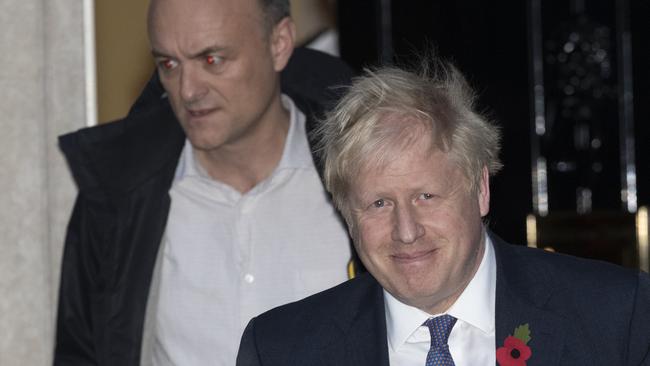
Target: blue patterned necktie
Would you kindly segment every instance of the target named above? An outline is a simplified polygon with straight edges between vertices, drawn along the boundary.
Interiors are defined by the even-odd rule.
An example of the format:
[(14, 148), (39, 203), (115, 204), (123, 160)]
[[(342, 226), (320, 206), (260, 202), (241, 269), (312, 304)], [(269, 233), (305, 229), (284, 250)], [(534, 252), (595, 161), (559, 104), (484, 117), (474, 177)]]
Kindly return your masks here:
[(429, 352), (428, 352), (425, 366), (453, 366), (455, 365), (449, 350), (449, 347), (447, 343), (449, 335), (457, 319), (449, 315), (444, 315), (428, 319), (423, 325), (427, 326), (429, 329), (431, 337), (431, 343)]

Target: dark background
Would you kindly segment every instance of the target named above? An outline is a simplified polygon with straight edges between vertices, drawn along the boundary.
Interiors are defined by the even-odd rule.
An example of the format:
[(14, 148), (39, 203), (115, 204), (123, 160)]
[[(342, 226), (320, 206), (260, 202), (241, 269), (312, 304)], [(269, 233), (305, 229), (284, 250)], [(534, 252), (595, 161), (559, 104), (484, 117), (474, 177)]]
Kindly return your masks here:
[[(358, 70), (368, 66), (408, 59), (432, 45), (437, 49), (437, 54), (454, 62), (467, 77), (479, 94), (479, 107), (502, 127), (503, 139), (502, 160), (505, 168), (492, 180), (492, 196), (489, 226), (507, 241), (526, 244), (525, 217), (533, 211), (531, 167), (531, 139), (532, 99), (530, 1), (463, 0), (450, 2), (434, 1), (415, 1), (359, 0), (338, 2), (338, 24), (340, 35), (341, 57)], [(587, 177), (579, 170), (571, 174), (549, 173), (550, 213), (575, 210), (573, 194), (577, 182), (588, 178), (594, 189), (594, 211), (625, 211), (620, 199), (620, 159), (618, 140), (618, 118), (616, 89), (619, 79), (617, 72), (616, 5), (616, 1), (585, 1), (583, 11), (595, 22), (611, 29), (613, 75), (605, 81), (613, 88), (614, 107), (593, 117), (593, 123), (599, 123), (604, 145), (596, 156), (575, 157), (579, 167), (596, 158), (605, 168), (601, 173)], [(647, 18), (650, 13), (650, 3), (642, 0), (630, 0), (628, 22), (632, 38), (632, 55), (637, 184), (639, 206), (649, 204), (648, 147), (650, 132), (648, 126), (650, 102), (648, 66), (650, 62), (650, 27)], [(576, 18), (570, 1), (541, 1), (542, 35), (545, 41), (562, 34), (563, 27), (571, 26)], [(552, 160), (558, 151), (573, 152), (571, 128), (556, 128), (542, 144), (542, 153)], [(565, 76), (547, 67), (545, 83), (547, 102), (553, 100), (553, 86)], [(601, 100), (588, 101), (596, 109), (603, 105)], [(557, 121), (559, 127), (568, 126), (573, 120)]]

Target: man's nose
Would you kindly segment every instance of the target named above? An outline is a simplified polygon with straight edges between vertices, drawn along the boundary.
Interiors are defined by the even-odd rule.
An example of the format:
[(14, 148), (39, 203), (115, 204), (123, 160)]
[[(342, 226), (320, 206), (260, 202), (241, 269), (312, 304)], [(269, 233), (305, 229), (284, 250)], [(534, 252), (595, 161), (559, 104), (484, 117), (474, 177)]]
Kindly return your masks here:
[(393, 212), (393, 224), (392, 239), (397, 242), (408, 244), (413, 243), (423, 236), (425, 232), (424, 227), (420, 224), (418, 215), (414, 207), (407, 205), (398, 205)]
[(206, 82), (202, 77), (200, 72), (196, 68), (189, 65), (183, 65), (180, 78), (180, 94), (182, 99), (185, 104), (190, 104), (190, 105), (199, 100), (206, 94), (208, 89)]

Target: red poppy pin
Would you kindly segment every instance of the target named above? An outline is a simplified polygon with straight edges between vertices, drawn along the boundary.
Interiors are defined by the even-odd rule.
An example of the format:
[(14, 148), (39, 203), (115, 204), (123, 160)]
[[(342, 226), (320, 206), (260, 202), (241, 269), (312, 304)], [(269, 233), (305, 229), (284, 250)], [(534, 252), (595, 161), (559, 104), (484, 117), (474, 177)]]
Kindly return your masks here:
[(531, 340), (529, 324), (524, 324), (517, 327), (514, 332), (514, 337), (512, 334), (506, 338), (503, 346), (498, 348), (496, 352), (496, 358), (499, 366), (526, 366), (526, 361), (531, 357), (532, 353), (531, 349), (526, 344)]

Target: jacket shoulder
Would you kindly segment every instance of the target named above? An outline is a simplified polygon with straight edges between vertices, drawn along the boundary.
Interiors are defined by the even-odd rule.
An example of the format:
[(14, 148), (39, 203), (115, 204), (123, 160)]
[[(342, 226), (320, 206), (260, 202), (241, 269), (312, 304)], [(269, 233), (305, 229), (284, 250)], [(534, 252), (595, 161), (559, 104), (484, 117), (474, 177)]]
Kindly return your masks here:
[[(645, 289), (649, 288), (648, 275), (642, 272), (601, 261), (587, 259), (530, 248), (515, 246), (501, 243), (494, 246), (497, 250), (497, 287), (504, 286), (512, 293), (519, 294), (528, 302), (538, 308), (547, 310), (581, 325), (588, 335), (595, 329), (593, 324), (599, 324), (601, 331), (606, 329), (609, 335), (622, 342), (629, 340), (631, 323), (643, 317), (645, 322), (650, 321), (650, 296)], [(650, 336), (650, 331), (646, 331), (645, 337)], [(621, 343), (620, 347), (627, 347)]]
[(301, 47), (296, 48), (286, 67), (281, 74), (281, 85), (283, 92), (288, 94), (300, 104), (314, 105), (321, 109), (328, 109), (342, 94), (345, 87), (350, 85), (354, 72), (343, 60), (319, 51)]
[(336, 286), (305, 298), (301, 300), (280, 306), (270, 310), (262, 314), (257, 317), (260, 323), (267, 322), (286, 321), (300, 314), (309, 314), (310, 318), (316, 316), (331, 318), (344, 318), (348, 317), (358, 309), (360, 304), (372, 298), (376, 295), (377, 290), (381, 290), (376, 280), (367, 273), (364, 273), (352, 279), (344, 282)]
[(133, 113), (122, 119), (98, 126), (82, 129), (59, 137), (59, 146), (67, 161), (78, 188), (82, 191), (105, 190), (127, 190), (140, 182), (148, 176), (179, 155), (184, 141), (184, 134), (176, 120), (169, 104), (165, 102), (138, 113)]
[(360, 312), (376, 307), (377, 301), (382, 302), (383, 294), (379, 285), (367, 272), (339, 285), (301, 300), (274, 308), (254, 318), (255, 326), (255, 338), (265, 341), (265, 348), (272, 349), (280, 349), (292, 344), (305, 344), (305, 337), (311, 336), (316, 337), (314, 342), (327, 343), (332, 340), (328, 338), (335, 334), (347, 333), (349, 325), (361, 316)]
[(537, 322), (538, 329), (543, 326), (539, 322), (544, 321), (562, 329), (560, 333), (565, 337), (565, 356), (577, 352), (613, 364), (628, 364), (622, 360), (637, 360), (633, 364), (640, 364), (650, 349), (650, 332), (645, 324), (650, 323), (650, 283), (647, 274), (636, 270), (625, 268), (609, 263), (507, 244), (498, 239), (493, 240), (497, 259), (497, 324), (503, 324), (501, 337), (505, 337), (504, 330), (510, 331), (524, 319), (532, 319)]
[(561, 289), (584, 291), (592, 291), (608, 287), (615, 289), (632, 289), (636, 283), (638, 271), (623, 267), (599, 260), (588, 259), (526, 247), (506, 244), (504, 252), (508, 252), (507, 258), (516, 262), (534, 276), (545, 281), (553, 283), (554, 287)]

